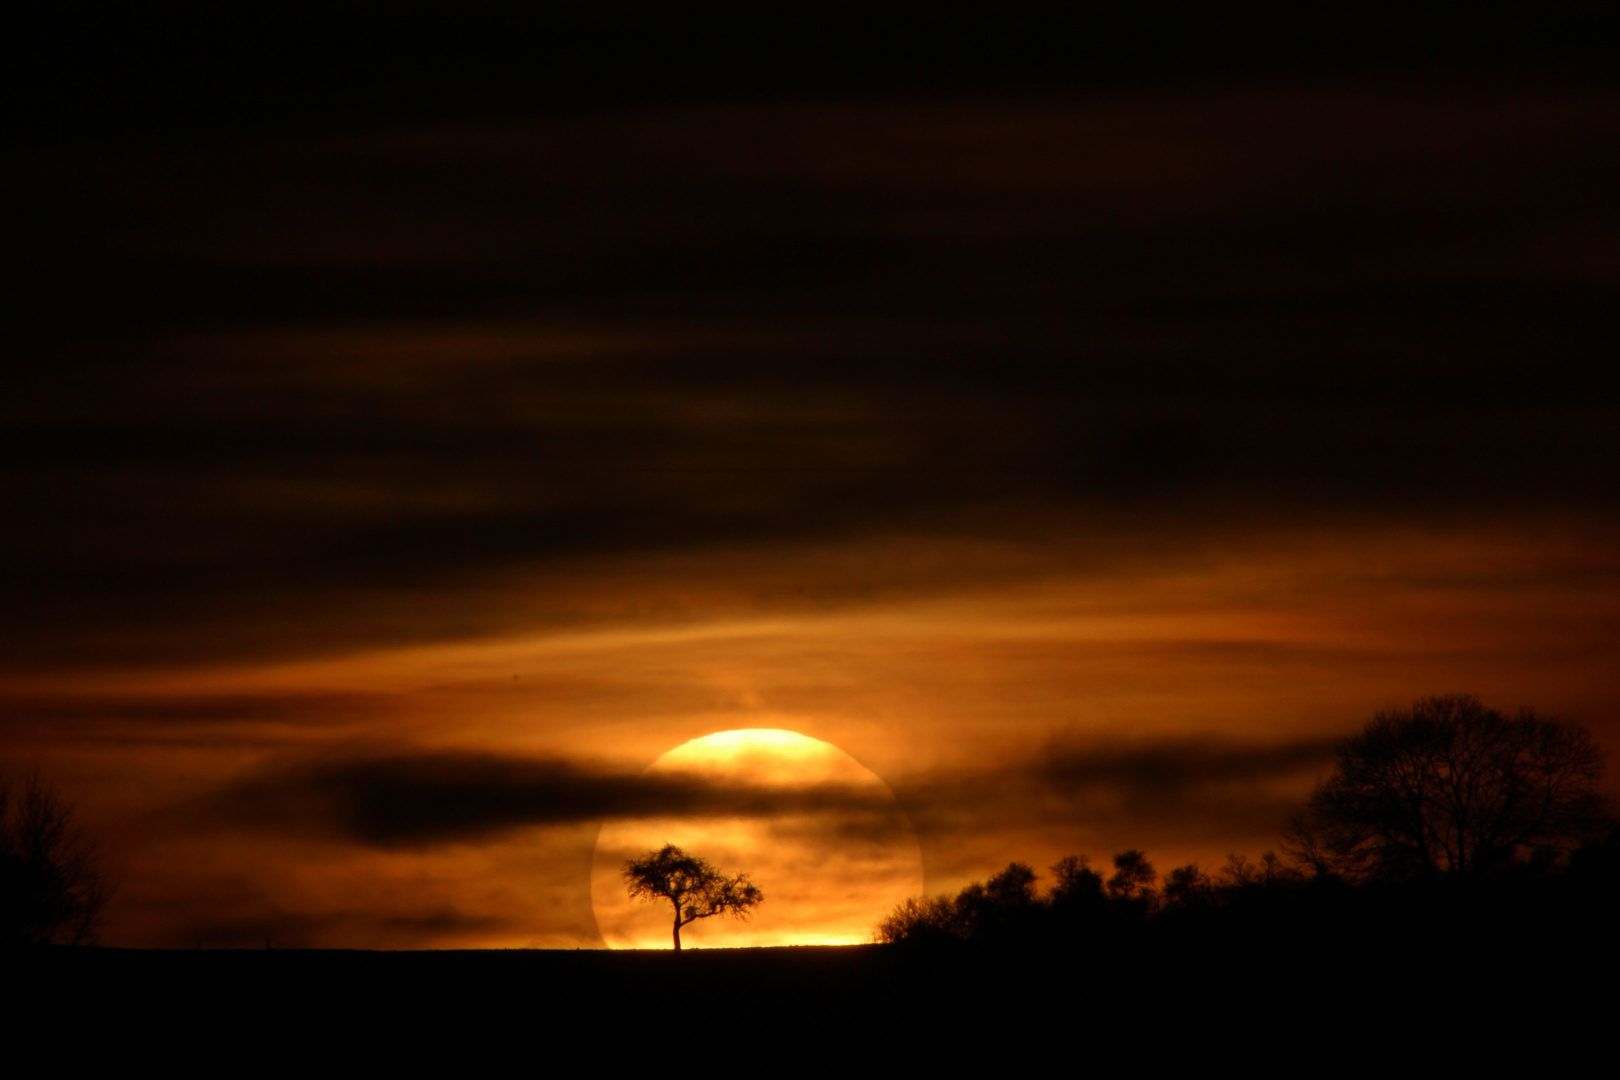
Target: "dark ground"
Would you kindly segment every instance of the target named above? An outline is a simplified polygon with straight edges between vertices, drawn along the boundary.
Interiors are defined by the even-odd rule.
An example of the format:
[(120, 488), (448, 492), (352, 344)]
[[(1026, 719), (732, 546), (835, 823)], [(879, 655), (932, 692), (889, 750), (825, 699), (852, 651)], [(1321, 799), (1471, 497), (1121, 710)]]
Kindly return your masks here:
[(1280, 934), (1247, 941), (1117, 943), (1074, 952), (924, 951), (878, 946), (668, 952), (546, 951), (163, 951), (59, 949), (24, 956), (6, 981), (35, 990), (12, 1016), (27, 1033), (66, 1024), (82, 1050), (122, 1061), (223, 1053), (270, 1059), (424, 1063), (449, 1057), (466, 1069), (521, 1054), (529, 1068), (586, 1072), (606, 1061), (682, 1076), (710, 1070), (778, 1071), (770, 1062), (887, 1063), (898, 1066), (1119, 1067), (1159, 1069), (1180, 1061), (1376, 1063), (1398, 1056), (1408, 1068), (1521, 1059), (1546, 1064), (1605, 1041), (1612, 1009), (1613, 943), (1585, 951), (1538, 947), (1520, 934), (1511, 948), (1437, 941), (1427, 953), (1403, 953), (1347, 938), (1338, 949), (1317, 940), (1295, 948)]

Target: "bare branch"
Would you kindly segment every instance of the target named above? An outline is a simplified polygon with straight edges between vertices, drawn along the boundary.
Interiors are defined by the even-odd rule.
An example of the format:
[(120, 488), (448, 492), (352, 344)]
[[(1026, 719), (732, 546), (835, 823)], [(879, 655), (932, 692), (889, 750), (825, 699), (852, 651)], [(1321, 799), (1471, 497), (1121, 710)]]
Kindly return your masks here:
[(0, 774), (0, 945), (82, 944), (93, 941), (114, 886), (100, 869), (100, 860), (93, 842), (74, 822), (73, 808), (35, 771), (14, 782)]

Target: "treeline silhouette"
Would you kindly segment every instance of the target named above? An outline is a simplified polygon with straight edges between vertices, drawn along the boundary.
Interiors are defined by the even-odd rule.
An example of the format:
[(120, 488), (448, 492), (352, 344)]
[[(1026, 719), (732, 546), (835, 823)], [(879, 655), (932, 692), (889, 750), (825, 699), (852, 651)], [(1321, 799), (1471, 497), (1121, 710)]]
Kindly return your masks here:
[(1267, 942), (1380, 957), (1402, 963), (1436, 949), (1497, 955), (1517, 941), (1546, 960), (1556, 948), (1583, 949), (1615, 941), (1612, 914), (1620, 897), (1620, 823), (1600, 789), (1605, 755), (1583, 727), (1523, 710), (1509, 717), (1464, 694), (1423, 698), (1408, 708), (1385, 710), (1335, 750), (1334, 769), (1286, 825), (1280, 854), (1268, 851), (1256, 861), (1234, 854), (1213, 874), (1192, 863), (1172, 869), (1161, 879), (1145, 853), (1134, 848), (1113, 856), (1111, 870), (1094, 868), (1086, 856), (1069, 856), (1051, 867), (1051, 884), (1042, 892), (1036, 870), (1020, 861), (951, 895), (909, 898), (877, 923), (876, 941), (913, 947), (1093, 948), (1167, 943), (1179, 948), (1243, 949)]
[(1606, 938), (1620, 897), (1620, 827), (1603, 836), (1580, 846), (1564, 858), (1525, 861), (1480, 878), (1347, 879), (1269, 851), (1256, 860), (1234, 853), (1214, 874), (1188, 863), (1159, 876), (1145, 852), (1133, 849), (1114, 855), (1110, 868), (1098, 868), (1085, 856), (1068, 856), (1051, 867), (1048, 886), (1029, 864), (1014, 862), (985, 882), (974, 882), (953, 895), (910, 898), (894, 909), (874, 929), (876, 941), (913, 948), (1039, 949), (1140, 947), (1147, 939), (1191, 945), (1200, 939), (1212, 946), (1271, 938), (1399, 950), (1435, 933), (1452, 940), (1473, 931), (1487, 933), (1496, 948), (1516, 937), (1542, 944), (1599, 927)]

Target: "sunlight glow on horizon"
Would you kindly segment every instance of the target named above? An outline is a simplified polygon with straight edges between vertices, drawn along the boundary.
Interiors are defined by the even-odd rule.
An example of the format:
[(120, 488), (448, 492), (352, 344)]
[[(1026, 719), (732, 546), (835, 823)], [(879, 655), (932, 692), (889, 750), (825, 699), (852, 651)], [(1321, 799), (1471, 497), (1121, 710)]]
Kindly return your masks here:
[(749, 789), (808, 801), (789, 812), (766, 816), (672, 817), (610, 821), (601, 829), (592, 866), (592, 902), (601, 935), (610, 948), (670, 948), (673, 911), (669, 904), (632, 901), (627, 896), (620, 870), (625, 860), (672, 842), (728, 874), (745, 873), (765, 892), (765, 901), (745, 922), (722, 916), (692, 922), (681, 931), (685, 947), (854, 944), (869, 940), (872, 925), (897, 902), (923, 890), (922, 854), (915, 832), (886, 783), (831, 743), (781, 729), (752, 728), (719, 732), (683, 743), (662, 755), (643, 774), (650, 778), (688, 780), (721, 789)]

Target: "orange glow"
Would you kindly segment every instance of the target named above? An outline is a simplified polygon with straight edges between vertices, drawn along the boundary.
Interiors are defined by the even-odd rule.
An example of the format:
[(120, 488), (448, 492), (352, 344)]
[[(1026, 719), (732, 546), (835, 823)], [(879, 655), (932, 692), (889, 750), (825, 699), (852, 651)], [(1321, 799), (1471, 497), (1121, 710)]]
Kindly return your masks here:
[(628, 899), (620, 871), (624, 861), (671, 842), (731, 873), (744, 872), (764, 891), (766, 902), (744, 922), (723, 916), (697, 921), (683, 931), (683, 940), (696, 947), (850, 944), (868, 940), (872, 925), (898, 901), (923, 890), (921, 853), (917, 838), (892, 792), (875, 774), (832, 744), (781, 729), (743, 729), (720, 732), (686, 742), (662, 755), (646, 774), (693, 779), (724, 786), (759, 788), (792, 796), (843, 792), (862, 806), (813, 807), (801, 814), (755, 817), (627, 819), (605, 823), (598, 839), (592, 871), (592, 902), (603, 939), (613, 948), (670, 948), (672, 910), (665, 904), (646, 904)]
[[(1001, 770), (1040, 755), (1051, 740), (1129, 748), (1202, 737), (1261, 747), (1352, 732), (1378, 709), (1436, 691), (1465, 690), (1508, 711), (1522, 704), (1586, 723), (1607, 746), (1617, 741), (1609, 627), (1619, 606), (1611, 534), (1542, 523), (1534, 528), (1376, 529), (1240, 539), (1194, 556), (1087, 566), (991, 544), (879, 542), (641, 561), (510, 586), (579, 605), (594, 616), (579, 626), (290, 661), (13, 677), (5, 689), (10, 760), (37, 764), (74, 798), (123, 882), (104, 940), (117, 945), (278, 945), (408, 947), (602, 947), (609, 920), (601, 916), (598, 818), (527, 823), (462, 842), (381, 847), (359, 836), (292, 834), (269, 820), (221, 820), (208, 800), (274, 766), (390, 750), (593, 762), (631, 779), (668, 749), (703, 732), (789, 728), (855, 755), (871, 792), (896, 793), (920, 839), (925, 889), (912, 877), (895, 892), (950, 892), (1019, 858), (1042, 872), (1062, 855), (1144, 848), (1160, 867), (1266, 850), (1315, 777), (1311, 768), (1225, 781), (1195, 808), (1124, 796), (1110, 788), (1056, 809), (1017, 799), (1020, 783)], [(775, 859), (732, 850), (707, 821), (624, 844), (681, 843), (725, 870), (755, 874), (768, 899), (748, 924), (706, 920), (688, 927), (690, 945), (750, 940), (859, 940), (871, 926), (866, 913), (826, 931), (830, 901), (770, 880)], [(892, 594), (777, 606), (753, 600), (782, 578), (816, 590), (867, 565), (899, 583)], [(667, 947), (665, 919), (647, 906), (655, 947)], [(609, 859), (609, 900), (623, 899), (616, 855)], [(627, 614), (632, 597), (654, 614)]]
[(690, 925), (690, 945), (861, 940), (899, 895), (952, 892), (1020, 860), (1044, 878), (1058, 858), (1142, 849), (1160, 870), (1265, 852), (1346, 737), (1381, 709), (1448, 692), (1573, 720), (1620, 748), (1620, 410), (1591, 361), (1614, 350), (1620, 97), (1585, 80), (1303, 75), (1097, 92), (834, 94), (704, 103), (680, 94), (521, 118), (271, 127), (193, 141), (183, 125), (151, 144), (55, 133), (13, 163), (15, 264), (37, 268), (13, 338), (20, 367), (0, 405), (8, 456), (0, 694), (0, 771), (38, 770), (73, 801), (120, 883), (102, 940), (114, 947), (668, 948), (668, 921), (655, 905), (628, 905), (618, 865), (668, 840), (758, 883), (767, 897), (752, 921)]

